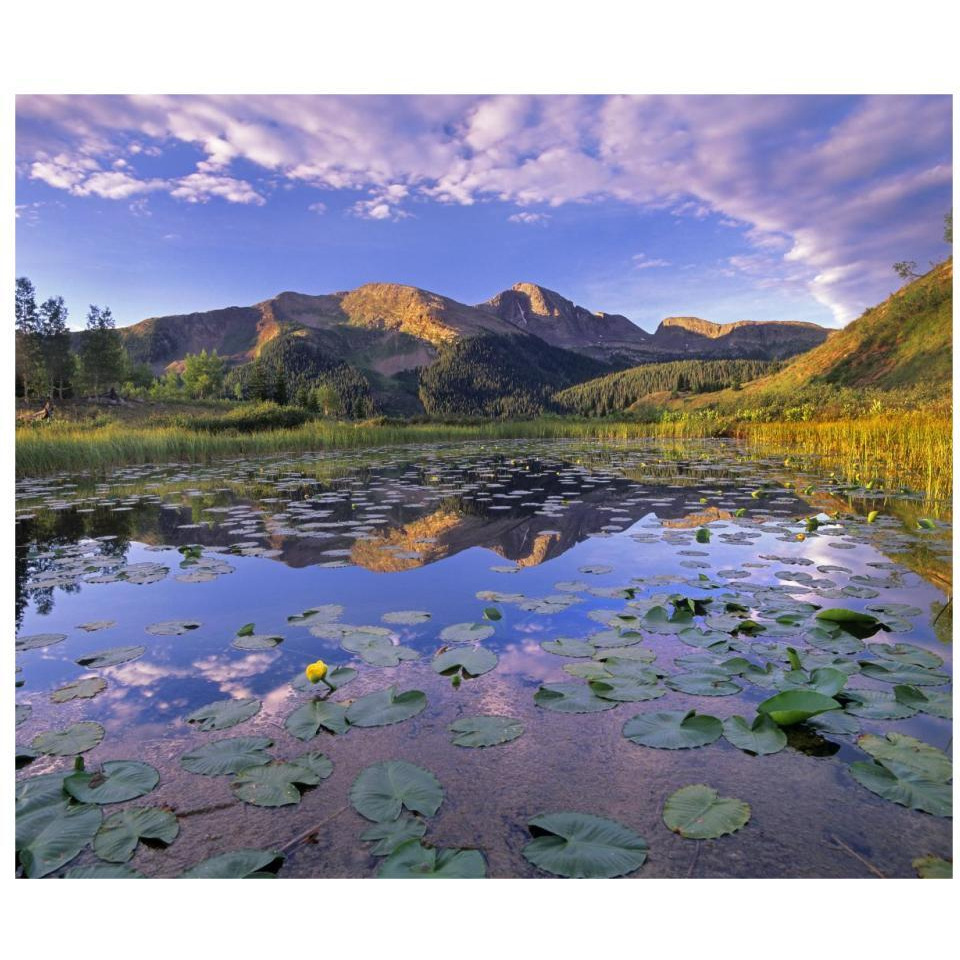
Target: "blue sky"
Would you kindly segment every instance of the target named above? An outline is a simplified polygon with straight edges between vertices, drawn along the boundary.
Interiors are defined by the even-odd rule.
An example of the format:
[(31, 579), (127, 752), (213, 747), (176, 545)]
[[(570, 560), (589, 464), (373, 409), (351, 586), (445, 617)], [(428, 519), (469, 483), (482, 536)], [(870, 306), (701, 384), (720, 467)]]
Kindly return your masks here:
[(31, 277), (41, 297), (62, 293), (71, 311), (71, 326), (81, 326), (88, 303), (109, 304), (121, 325), (156, 315), (254, 303), (287, 289), (320, 294), (374, 281), (408, 282), (473, 304), (521, 280), (541, 283), (591, 309), (623, 313), (650, 331), (666, 315), (696, 315), (715, 321), (799, 319), (841, 326), (899, 285), (890, 265), (896, 260), (939, 261), (947, 255), (942, 220), (952, 201), (951, 106), (949, 97), (550, 97), (48, 96), (17, 98), (17, 274)]

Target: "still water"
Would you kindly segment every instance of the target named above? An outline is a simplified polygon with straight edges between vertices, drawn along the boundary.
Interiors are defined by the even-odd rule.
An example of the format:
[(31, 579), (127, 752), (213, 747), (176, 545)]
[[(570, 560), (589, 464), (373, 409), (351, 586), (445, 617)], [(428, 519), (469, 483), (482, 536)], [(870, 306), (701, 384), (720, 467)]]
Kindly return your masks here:
[[(75, 747), (91, 772), (107, 761), (140, 761), (159, 772), (158, 784), (133, 800), (103, 804), (103, 817), (134, 807), (160, 808), (176, 816), (176, 838), (138, 844), (126, 867), (147, 876), (173, 877), (208, 857), (247, 847), (284, 853), (280, 877), (372, 877), (383, 863), (350, 796), (355, 779), (371, 764), (400, 759), (432, 773), (444, 792), (436, 814), (416, 816), (410, 830), (429, 848), (479, 849), (488, 877), (550, 877), (524, 855), (533, 816), (567, 810), (615, 820), (647, 841), (648, 854), (629, 877), (913, 877), (917, 857), (951, 857), (950, 819), (872, 793), (851, 774), (851, 764), (873, 760), (857, 741), (863, 735), (905, 734), (951, 752), (950, 525), (942, 517), (924, 526), (915, 494), (842, 487), (829, 477), (788, 469), (780, 459), (749, 458), (730, 441), (604, 443), (552, 441), (425, 445), (202, 465), (162, 464), (120, 470), (94, 479), (67, 475), (21, 481), (17, 491), (18, 780), (73, 770)], [(658, 749), (625, 737), (624, 725), (637, 715), (680, 711), (753, 721), (758, 704), (784, 689), (814, 689), (823, 667), (845, 680), (836, 709), (785, 729), (787, 746), (763, 756), (744, 751), (722, 735), (697, 748)], [(263, 807), (243, 785), (243, 762), (227, 774), (205, 775), (186, 769), (180, 758), (218, 739), (259, 738), (258, 764), (321, 752), (333, 765), (312, 783), (287, 788), (289, 802)], [(750, 804), (747, 825), (714, 839), (695, 840), (670, 831), (662, 818), (667, 797), (694, 783)], [(422, 693), (382, 726), (344, 722), (344, 707), (389, 687)], [(456, 745), (450, 724), (477, 715), (511, 718), (510, 740), (479, 748)], [(288, 719), (317, 697), (336, 705), (339, 733)], [(235, 726), (186, 721), (200, 707), (229, 700), (244, 703)], [(847, 628), (815, 616), (831, 607), (871, 614), (882, 626)], [(305, 665), (323, 659), (337, 690), (305, 682)], [(48, 876), (103, 862), (89, 844)], [(82, 722), (80, 743), (43, 738)]]

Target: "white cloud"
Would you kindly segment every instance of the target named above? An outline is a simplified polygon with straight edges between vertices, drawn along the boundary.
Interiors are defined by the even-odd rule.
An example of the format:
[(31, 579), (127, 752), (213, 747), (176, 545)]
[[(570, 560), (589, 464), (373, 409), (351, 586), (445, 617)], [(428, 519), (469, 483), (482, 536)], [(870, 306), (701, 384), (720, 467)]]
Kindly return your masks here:
[(531, 225), (538, 225), (545, 226), (550, 219), (550, 214), (522, 211), (507, 217), (508, 222)]
[(319, 215), (323, 215), (327, 210), (327, 205), (319, 201), (309, 205), (307, 209)]
[[(265, 204), (264, 188), (238, 176), (237, 165), (262, 170), (272, 183), (308, 184), (320, 189), (362, 191), (350, 213), (369, 220), (400, 221), (415, 200), (465, 205), (496, 199), (524, 207), (610, 200), (669, 211), (682, 218), (716, 216), (720, 225), (741, 227), (749, 247), (766, 256), (763, 282), (801, 283), (842, 321), (890, 290), (890, 263), (907, 257), (920, 260), (939, 254), (940, 221), (949, 203), (951, 109), (949, 97), (614, 96), (372, 97), (252, 96), (53, 96), (18, 97), (20, 162), (29, 177), (75, 195), (122, 199), (161, 190), (192, 204), (216, 198), (239, 204)], [(137, 178), (129, 159), (157, 154), (178, 143), (192, 145), (203, 155), (192, 172), (162, 180)]]
[(672, 262), (668, 260), (660, 258), (650, 258), (644, 253), (633, 254), (634, 269), (639, 270), (671, 266)]

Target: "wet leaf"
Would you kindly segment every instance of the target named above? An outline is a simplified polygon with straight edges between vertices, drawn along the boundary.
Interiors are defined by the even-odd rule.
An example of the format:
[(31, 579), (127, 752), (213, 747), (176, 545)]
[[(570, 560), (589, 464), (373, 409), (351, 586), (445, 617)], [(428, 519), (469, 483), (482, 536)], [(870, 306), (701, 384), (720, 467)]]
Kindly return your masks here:
[(83, 753), (97, 746), (103, 739), (105, 732), (103, 726), (96, 722), (84, 721), (70, 725), (61, 731), (48, 731), (37, 735), (31, 742), (31, 747), (43, 754), (58, 756), (70, 756)]
[(618, 702), (597, 696), (589, 685), (581, 683), (552, 683), (541, 685), (534, 695), (534, 701), (536, 705), (552, 711), (563, 713), (583, 713), (598, 712), (615, 708)]
[(236, 773), (247, 767), (266, 764), (273, 759), (265, 752), (273, 746), (273, 741), (265, 738), (240, 737), (222, 739), (206, 743), (183, 754), (180, 759), (181, 766), (189, 772), (207, 776), (218, 776)]
[(439, 633), (439, 639), (445, 642), (454, 642), (458, 643), (479, 642), (493, 635), (494, 628), (484, 623), (475, 623), (460, 623), (447, 626)]
[(952, 787), (948, 784), (927, 779), (907, 768), (898, 766), (895, 771), (875, 762), (855, 762), (850, 765), (850, 772), (859, 783), (875, 794), (900, 805), (929, 813), (935, 816), (952, 817)]
[(179, 833), (179, 825), (175, 816), (165, 809), (146, 807), (130, 807), (113, 814), (105, 819), (96, 834), (93, 845), (94, 852), (100, 859), (118, 863), (125, 863), (132, 857), (138, 843), (144, 840), (170, 845)]
[(684, 837), (698, 840), (715, 838), (735, 832), (743, 827), (751, 817), (749, 804), (735, 798), (719, 796), (716, 790), (704, 784), (695, 784), (678, 789), (668, 798), (664, 806), (663, 819), (668, 828)]
[(201, 730), (206, 732), (231, 728), (249, 719), (258, 713), (261, 707), (261, 701), (255, 698), (218, 700), (199, 708), (184, 718), (187, 723), (197, 724)]
[(275, 850), (241, 849), (208, 858), (182, 873), (179, 877), (187, 879), (235, 879), (261, 877), (271, 875), (270, 868), (278, 869), (284, 860), (284, 854)]
[(404, 721), (422, 712), (427, 704), (427, 697), (422, 691), (410, 690), (398, 694), (396, 685), (359, 697), (346, 710), (346, 720), (352, 725), (362, 727), (383, 726)]
[(94, 697), (106, 688), (106, 681), (98, 677), (90, 677), (77, 680), (56, 689), (50, 694), (50, 698), (53, 702), (62, 703), (75, 699), (89, 699)]
[(926, 879), (952, 879), (952, 861), (948, 861), (938, 857), (932, 856), (926, 856), (912, 861), (912, 865), (916, 870), (919, 877)]
[(27, 811), (18, 811), (16, 822), (16, 852), (25, 877), (34, 878), (44, 877), (63, 866), (79, 854), (92, 840), (101, 824), (102, 814), (98, 807), (82, 804), (70, 804), (65, 798)]
[(379, 823), (396, 820), (404, 809), (427, 817), (434, 816), (443, 801), (443, 788), (431, 772), (403, 760), (390, 760), (373, 764), (361, 771), (351, 788), (349, 795), (350, 803), (361, 816)]
[(170, 620), (152, 624), (146, 627), (146, 632), (156, 636), (177, 636), (196, 629), (202, 625), (199, 621), (185, 620)]
[(609, 878), (623, 876), (637, 870), (647, 859), (648, 845), (644, 838), (626, 826), (614, 820), (576, 812), (543, 813), (529, 820), (529, 828), (535, 838), (523, 848), (524, 857), (540, 869), (558, 876), (570, 878)]
[(486, 877), (486, 864), (481, 852), (477, 850), (453, 848), (440, 849), (423, 845), (418, 839), (412, 839), (398, 846), (385, 860), (378, 871), (378, 877), (398, 879), (432, 878), (441, 879), (477, 879)]
[(520, 721), (509, 717), (492, 715), (480, 715), (460, 718), (447, 727), (454, 735), (452, 742), (460, 747), (481, 748), (496, 745), (514, 740), (523, 735), (524, 727)]
[(687, 712), (675, 711), (652, 712), (637, 714), (625, 723), (622, 732), (624, 737), (640, 745), (662, 749), (683, 749), (705, 746), (717, 740), (723, 732), (723, 726), (720, 720), (712, 716), (699, 714), (692, 710)]
[(774, 722), (781, 726), (790, 726), (830, 710), (839, 709), (841, 705), (834, 699), (811, 690), (790, 690), (778, 694), (760, 703), (757, 707), (757, 712), (769, 715)]
[(474, 676), (479, 676), (493, 670), (499, 661), (497, 655), (488, 649), (481, 647), (452, 648), (436, 655), (432, 663), (433, 669), (438, 673), (446, 675), (462, 670), (465, 675)]
[(749, 724), (743, 717), (735, 715), (723, 721), (723, 736), (732, 744), (742, 750), (758, 755), (776, 754), (787, 745), (787, 737), (776, 723), (768, 715), (760, 713)]
[(418, 840), (424, 836), (427, 826), (421, 818), (405, 814), (393, 821), (375, 823), (360, 835), (360, 839), (364, 841), (377, 841), (369, 852), (374, 856), (387, 856), (394, 852), (400, 845), (412, 840)]
[(16, 638), (15, 645), (16, 652), (20, 652), (35, 649), (48, 647), (59, 643), (67, 639), (65, 634), (42, 634), (23, 636)]
[(72, 796), (83, 803), (106, 804), (121, 802), (143, 796), (155, 788), (160, 779), (158, 771), (151, 765), (138, 761), (105, 761), (99, 770), (78, 770), (63, 780), (63, 789)]
[(346, 719), (347, 705), (322, 699), (312, 699), (303, 704), (291, 713), (283, 723), (289, 733), (301, 740), (309, 740), (317, 736), (322, 728), (332, 734), (345, 734), (349, 727)]
[(137, 659), (147, 651), (145, 646), (134, 645), (130, 646), (123, 646), (110, 648), (85, 655), (77, 659), (76, 663), (89, 669), (97, 669), (116, 665)]

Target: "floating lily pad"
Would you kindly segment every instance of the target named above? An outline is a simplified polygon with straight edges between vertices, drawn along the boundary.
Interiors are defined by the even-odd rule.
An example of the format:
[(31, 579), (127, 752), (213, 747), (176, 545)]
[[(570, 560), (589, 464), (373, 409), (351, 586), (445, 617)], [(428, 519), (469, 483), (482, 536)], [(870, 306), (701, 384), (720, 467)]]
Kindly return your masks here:
[(885, 799), (909, 808), (923, 811), (936, 816), (952, 817), (952, 786), (946, 783), (930, 780), (905, 767), (891, 764), (895, 770), (876, 762), (855, 762), (850, 765), (850, 772), (857, 781), (869, 790)]
[(300, 692), (314, 692), (325, 687), (335, 690), (340, 689), (358, 676), (357, 669), (345, 666), (337, 666), (329, 669), (323, 679), (323, 684), (312, 683), (302, 671), (290, 682), (294, 689)]
[(596, 647), (586, 641), (577, 639), (560, 637), (554, 640), (544, 641), (540, 644), (545, 651), (560, 656), (579, 658), (592, 657), (596, 651)]
[(331, 774), (334, 765), (322, 754), (306, 754), (291, 761), (276, 761), (263, 765), (248, 767), (240, 771), (231, 784), (232, 792), (242, 800), (255, 806), (274, 807), (299, 803), (301, 797), (300, 786), (314, 786)]
[(830, 710), (840, 709), (841, 705), (832, 698), (814, 691), (802, 690), (791, 690), (778, 694), (760, 703), (757, 707), (757, 712), (769, 715), (774, 722), (781, 726), (788, 726), (802, 722), (812, 717)]
[(750, 806), (746, 803), (733, 797), (719, 797), (716, 790), (704, 784), (695, 784), (678, 789), (667, 799), (663, 812), (663, 819), (669, 830), (691, 839), (711, 839), (735, 832), (743, 827), (750, 819)]
[(205, 732), (227, 729), (249, 719), (258, 713), (261, 707), (261, 701), (255, 698), (230, 699), (213, 702), (197, 709), (184, 718), (187, 723), (196, 724)]
[(742, 716), (734, 715), (723, 721), (723, 735), (728, 741), (739, 749), (758, 755), (776, 754), (787, 745), (787, 737), (776, 723), (768, 715), (760, 713), (749, 723)]
[(15, 650), (18, 652), (48, 647), (59, 643), (67, 639), (65, 634), (42, 634), (23, 636), (16, 638), (15, 645)]
[(346, 719), (352, 725), (362, 727), (383, 726), (404, 721), (422, 712), (427, 704), (427, 697), (422, 691), (410, 690), (398, 694), (396, 685), (373, 692), (357, 699), (347, 708)]
[(666, 679), (667, 686), (674, 690), (694, 695), (707, 696), (728, 696), (740, 692), (743, 688), (726, 678), (705, 673), (685, 672), (672, 675)]
[(443, 801), (443, 789), (434, 775), (423, 768), (402, 760), (391, 760), (373, 764), (361, 771), (350, 790), (349, 796), (350, 802), (356, 811), (365, 818), (379, 823), (397, 820), (403, 809), (429, 817), (436, 813)]
[(490, 715), (480, 715), (460, 718), (447, 727), (454, 735), (452, 742), (460, 747), (483, 748), (515, 740), (523, 734), (525, 728), (520, 721), (509, 717)]
[(915, 708), (921, 712), (945, 719), (952, 719), (952, 695), (948, 692), (936, 692), (928, 690), (921, 691), (919, 688), (908, 685), (897, 685), (894, 689), (894, 697), (896, 701)]
[(71, 804), (65, 798), (30, 810), (18, 810), (16, 822), (16, 852), (25, 877), (32, 878), (44, 877), (63, 866), (79, 854), (93, 839), (102, 822), (102, 814), (98, 807), (85, 804)]
[(182, 873), (179, 877), (189, 879), (230, 879), (257, 878), (274, 875), (284, 861), (284, 854), (275, 850), (241, 849), (208, 858)]
[(880, 763), (891, 768), (906, 768), (918, 775), (930, 780), (941, 782), (947, 782), (952, 779), (952, 763), (949, 756), (937, 748), (913, 737), (895, 732), (890, 732), (884, 737), (868, 734), (860, 737), (857, 742), (858, 746)]
[(383, 622), (391, 624), (404, 625), (417, 625), (429, 621), (432, 615), (426, 611), (408, 610), (410, 611), (395, 611), (386, 613), (380, 618)]
[(571, 878), (612, 878), (632, 873), (646, 861), (649, 846), (643, 837), (617, 821), (577, 812), (542, 813), (529, 821), (529, 829), (535, 838), (523, 848), (524, 857), (539, 868), (555, 875)]
[(488, 649), (481, 647), (465, 647), (450, 649), (436, 655), (432, 663), (433, 669), (438, 673), (446, 675), (462, 670), (465, 675), (474, 676), (479, 676), (493, 670), (499, 661), (497, 655)]
[(584, 713), (599, 712), (617, 707), (617, 701), (602, 698), (596, 695), (589, 685), (581, 683), (552, 683), (542, 685), (534, 695), (535, 705), (560, 713)]
[(158, 771), (151, 765), (138, 761), (105, 761), (98, 771), (79, 770), (63, 780), (63, 789), (76, 799), (84, 803), (105, 804), (121, 802), (145, 795), (155, 788), (160, 779)]
[(478, 879), (486, 876), (486, 865), (483, 855), (478, 850), (453, 848), (441, 849), (423, 845), (418, 839), (412, 839), (398, 846), (384, 861), (378, 872), (379, 878), (407, 879), (424, 878), (447, 879)]
[(319, 623), (326, 623), (338, 620), (344, 612), (343, 606), (336, 604), (327, 604), (309, 609), (299, 614), (288, 616), (288, 623), (306, 627)]
[(932, 856), (926, 856), (912, 861), (912, 865), (916, 870), (919, 877), (926, 879), (952, 879), (952, 861), (948, 861), (938, 857)]
[(322, 699), (314, 699), (306, 702), (291, 713), (284, 722), (285, 729), (300, 740), (308, 740), (318, 735), (322, 728), (332, 734), (345, 734), (349, 727), (346, 719), (347, 705)]
[(387, 856), (394, 852), (399, 846), (411, 840), (418, 840), (425, 835), (427, 825), (423, 819), (406, 814), (393, 821), (375, 823), (360, 835), (360, 839), (364, 841), (377, 841), (369, 852), (374, 856)]
[(720, 720), (712, 716), (698, 714), (692, 710), (687, 712), (681, 711), (650, 712), (638, 714), (626, 721), (622, 730), (623, 736), (640, 745), (663, 749), (684, 749), (704, 746), (717, 740), (723, 732), (723, 726)]
[(131, 807), (117, 812), (106, 818), (98, 830), (93, 843), (94, 852), (100, 859), (118, 863), (125, 863), (131, 858), (139, 842), (148, 841), (170, 845), (179, 833), (179, 825), (175, 816), (165, 809), (145, 807)]
[(842, 695), (845, 702), (844, 712), (865, 719), (905, 719), (913, 716), (919, 711), (913, 703), (902, 701), (892, 693), (862, 689), (846, 689)]
[(93, 632), (112, 627), (116, 625), (116, 621), (112, 620), (101, 620), (97, 621), (92, 621), (77, 625), (77, 628), (89, 632)]
[(101, 863), (75, 867), (70, 869), (63, 875), (65, 879), (78, 879), (82, 880), (91, 879), (146, 879), (146, 875), (124, 864), (116, 863)]
[(94, 697), (106, 688), (106, 681), (98, 677), (89, 677), (72, 682), (54, 690), (50, 695), (51, 700), (58, 703), (63, 703), (75, 699), (89, 699)]
[(481, 622), (459, 623), (447, 626), (439, 634), (440, 640), (447, 642), (465, 643), (481, 641), (493, 635), (494, 631), (493, 627)]
[(944, 673), (927, 669), (907, 663), (895, 663), (890, 661), (886, 664), (864, 661), (860, 664), (862, 674), (866, 677), (888, 683), (916, 686), (939, 686), (950, 682), (950, 676)]
[(146, 632), (156, 636), (177, 636), (196, 629), (202, 625), (200, 621), (184, 620), (172, 620), (155, 623), (150, 625), (145, 628)]
[(193, 773), (208, 776), (217, 776), (233, 774), (248, 767), (269, 763), (273, 759), (265, 752), (274, 745), (270, 739), (262, 738), (241, 737), (216, 740), (202, 745), (183, 754), (180, 759), (181, 767)]
[(278, 635), (260, 634), (251, 634), (239, 635), (231, 642), (231, 646), (237, 649), (249, 651), (256, 651), (272, 649), (281, 643), (284, 638)]
[(134, 660), (146, 653), (146, 647), (139, 645), (130, 645), (110, 648), (85, 655), (77, 659), (76, 663), (89, 669), (97, 669), (116, 665)]
[(84, 721), (70, 725), (61, 731), (48, 731), (37, 735), (31, 742), (31, 747), (43, 754), (58, 756), (71, 756), (83, 753), (97, 746), (103, 739), (105, 732), (103, 726), (96, 722)]
[(346, 651), (357, 654), (367, 663), (374, 666), (387, 667), (395, 667), (402, 661), (419, 659), (419, 653), (411, 648), (401, 645), (395, 645), (388, 636), (379, 635), (365, 632), (357, 632), (341, 639), (341, 647)]

